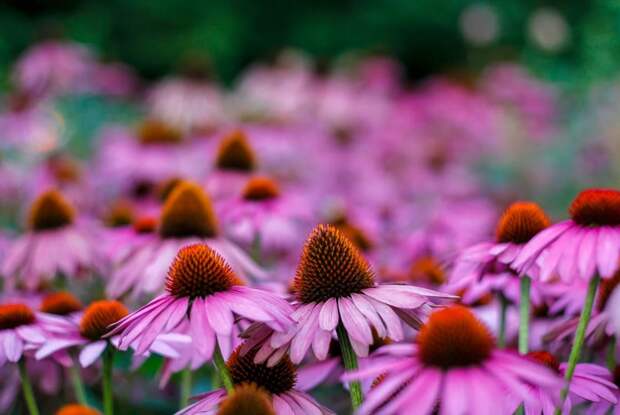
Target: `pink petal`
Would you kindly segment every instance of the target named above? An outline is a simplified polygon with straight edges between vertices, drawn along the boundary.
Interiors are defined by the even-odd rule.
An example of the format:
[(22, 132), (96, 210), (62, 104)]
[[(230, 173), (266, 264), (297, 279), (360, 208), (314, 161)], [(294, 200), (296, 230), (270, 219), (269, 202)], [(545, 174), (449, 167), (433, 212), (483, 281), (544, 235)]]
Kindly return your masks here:
[(82, 350), (79, 355), (79, 362), (82, 367), (88, 367), (98, 359), (104, 351), (107, 346), (107, 341), (101, 340), (96, 342), (86, 345)]
[(329, 298), (323, 305), (320, 312), (319, 319), (319, 324), (321, 328), (326, 331), (331, 331), (335, 329), (339, 321), (339, 318), (337, 304), (337, 300), (334, 298)]
[(338, 298), (338, 306), (344, 327), (351, 338), (358, 341), (369, 345), (373, 343), (372, 333), (368, 324), (364, 317), (354, 305), (351, 299), (346, 297)]

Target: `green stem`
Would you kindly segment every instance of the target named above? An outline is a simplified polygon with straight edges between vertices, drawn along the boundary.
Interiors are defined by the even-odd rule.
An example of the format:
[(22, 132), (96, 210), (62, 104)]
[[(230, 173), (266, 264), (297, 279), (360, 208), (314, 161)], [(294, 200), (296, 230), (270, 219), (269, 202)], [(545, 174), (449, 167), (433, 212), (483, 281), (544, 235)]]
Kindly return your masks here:
[(191, 394), (192, 384), (192, 373), (190, 368), (188, 367), (182, 370), (181, 375), (180, 397), (180, 401), (179, 406), (181, 409), (187, 406), (189, 401), (189, 398)]
[[(337, 333), (344, 365), (346, 370), (349, 371), (354, 370), (358, 368), (357, 357), (353, 349), (345, 327), (340, 323), (337, 327)], [(351, 381), (349, 384), (349, 391), (353, 408), (355, 411), (361, 404), (363, 399), (361, 385), (359, 381)]]
[(506, 320), (508, 305), (508, 301), (504, 295), (500, 293), (499, 296), (500, 307), (499, 318), (498, 341), (499, 348), (505, 348), (506, 342), (505, 336), (506, 334)]
[(617, 341), (615, 336), (612, 336), (608, 347), (606, 359), (606, 363), (609, 370), (613, 372), (615, 368), (616, 364), (616, 351)]
[(78, 361), (72, 353), (72, 364), (69, 368), (69, 372), (74, 391), (75, 397), (78, 403), (85, 406), (88, 406), (84, 384), (83, 384), (80, 372), (80, 367)]
[(228, 393), (231, 394), (234, 389), (234, 386), (227, 367), (220, 350), (219, 345), (216, 345), (213, 356), (213, 361), (219, 375)]
[(102, 381), (103, 391), (103, 397), (104, 415), (113, 415), (114, 410), (113, 407), (112, 374), (113, 365), (114, 348), (109, 344), (103, 354), (103, 377)]
[(523, 355), (528, 353), (529, 339), (529, 329), (530, 307), (530, 295), (531, 279), (526, 276), (522, 276), (520, 283), (520, 311), (519, 332), (518, 347), (519, 353)]
[(569, 358), (567, 369), (565, 375), (565, 385), (561, 393), (560, 403), (556, 411), (556, 415), (560, 415), (565, 401), (568, 394), (569, 388), (575, 369), (577, 363), (580, 357), (582, 348), (584, 343), (586, 330), (590, 319), (594, 299), (600, 279), (601, 278), (597, 275), (590, 280), (583, 309), (582, 310)]
[(252, 244), (250, 249), (251, 257), (256, 263), (256, 264), (261, 265), (261, 241), (260, 234), (257, 232), (252, 242)]
[(23, 358), (18, 361), (19, 372), (24, 398), (30, 415), (39, 415), (39, 412), (34, 395), (31, 383), (28, 376), (26, 365), (24, 358)]

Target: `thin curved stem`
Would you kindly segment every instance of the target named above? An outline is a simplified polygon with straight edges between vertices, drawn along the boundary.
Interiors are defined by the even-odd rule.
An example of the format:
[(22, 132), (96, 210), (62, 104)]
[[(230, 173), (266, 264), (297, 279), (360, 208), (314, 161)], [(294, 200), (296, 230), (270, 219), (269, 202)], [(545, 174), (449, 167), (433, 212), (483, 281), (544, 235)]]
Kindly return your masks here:
[(234, 389), (234, 385), (231, 378), (227, 367), (220, 350), (219, 345), (216, 345), (213, 356), (213, 361), (218, 373), (220, 378), (226, 389), (229, 395)]
[(34, 395), (33, 390), (27, 371), (26, 364), (24, 358), (19, 360), (18, 364), (20, 379), (22, 385), (22, 389), (25, 401), (30, 415), (39, 415), (39, 412)]
[(569, 358), (567, 369), (565, 375), (565, 385), (561, 393), (560, 403), (556, 411), (556, 415), (560, 415), (569, 390), (569, 387), (573, 377), (576, 365), (579, 360), (585, 339), (585, 334), (591, 315), (594, 299), (600, 279), (601, 278), (597, 275), (590, 280), (586, 297), (579, 321)]
[(613, 372), (615, 368), (616, 364), (616, 354), (617, 340), (615, 336), (612, 336), (608, 347), (606, 359), (606, 363), (609, 370)]
[(84, 385), (81, 376), (79, 363), (74, 354), (72, 354), (72, 364), (69, 368), (69, 373), (73, 388), (75, 396), (77, 402), (84, 406), (88, 406), (88, 404)]
[[(343, 362), (346, 370), (349, 371), (357, 369), (358, 367), (357, 357), (353, 349), (348, 335), (344, 327), (341, 322), (337, 327), (337, 331)], [(353, 408), (355, 410), (360, 406), (363, 400), (361, 385), (359, 381), (351, 381), (349, 384), (349, 391)]]
[(519, 306), (520, 314), (518, 347), (519, 353), (523, 355), (528, 353), (529, 345), (529, 330), (530, 308), (530, 295), (531, 279), (526, 276), (522, 276), (520, 283), (520, 302)]
[(103, 393), (103, 397), (104, 415), (113, 415), (114, 410), (113, 405), (112, 372), (113, 364), (114, 350), (112, 346), (108, 345), (105, 350), (103, 354), (103, 376), (102, 381)]

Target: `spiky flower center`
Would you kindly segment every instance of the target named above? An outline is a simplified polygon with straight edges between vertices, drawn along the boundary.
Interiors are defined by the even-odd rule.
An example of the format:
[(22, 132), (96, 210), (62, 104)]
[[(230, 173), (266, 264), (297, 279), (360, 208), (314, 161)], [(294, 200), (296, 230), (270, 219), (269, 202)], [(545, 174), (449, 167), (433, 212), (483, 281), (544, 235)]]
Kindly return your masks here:
[(247, 172), (255, 170), (257, 162), (254, 151), (250, 145), (244, 132), (240, 130), (236, 130), (225, 137), (219, 145), (215, 162), (216, 167), (221, 170), (229, 170)]
[(574, 222), (583, 226), (616, 226), (620, 225), (620, 192), (613, 189), (589, 189), (581, 192), (573, 201), (569, 209), (569, 212)]
[(82, 303), (74, 296), (71, 293), (64, 291), (50, 294), (43, 298), (40, 308), (42, 312), (58, 315), (67, 315), (78, 311), (83, 308)]
[(318, 225), (313, 231), (305, 244), (294, 282), (294, 287), (298, 300), (304, 303), (321, 302), (333, 298), (345, 297), (374, 285), (374, 276), (369, 264), (347, 238), (333, 226), (327, 225)]
[(144, 216), (137, 219), (133, 224), (133, 228), (135, 232), (140, 234), (153, 233), (157, 228), (157, 222), (156, 218), (148, 216)]
[(152, 144), (175, 144), (182, 141), (182, 136), (181, 132), (168, 124), (160, 120), (152, 119), (143, 122), (139, 127), (137, 133), (138, 139), (141, 144), (149, 145)]
[(254, 357), (258, 349), (254, 349), (243, 356), (240, 355), (238, 347), (231, 355), (227, 363), (233, 383), (237, 385), (249, 382), (253, 383), (265, 389), (272, 394), (280, 394), (291, 390), (295, 385), (297, 376), (295, 367), (288, 356), (284, 356), (278, 363), (271, 367), (266, 364), (258, 364), (254, 363)]
[(612, 278), (606, 279), (602, 279), (599, 286), (598, 291), (597, 304), (597, 308), (600, 312), (604, 310), (611, 295), (620, 283), (620, 269), (615, 272)]
[(557, 373), (561, 372), (560, 371), (560, 364), (558, 360), (550, 353), (546, 351), (532, 351), (527, 354), (527, 358), (528, 357), (533, 360), (544, 365), (552, 370)]
[(35, 316), (32, 310), (27, 306), (23, 304), (5, 304), (0, 306), (0, 330), (12, 329), (17, 327), (34, 323), (35, 319)]
[(254, 177), (249, 180), (245, 186), (242, 193), (244, 199), (250, 201), (261, 201), (275, 199), (280, 195), (280, 191), (276, 182), (266, 177)]
[(213, 207), (211, 201), (201, 187), (194, 183), (190, 182), (183, 182), (176, 186), (164, 204), (161, 215), (159, 232), (162, 237), (167, 238), (184, 238), (191, 237), (209, 238), (217, 236), (217, 223)]
[(92, 303), (87, 307), (81, 320), (79, 329), (82, 336), (91, 340), (100, 340), (109, 330), (109, 326), (123, 318), (128, 314), (128, 310), (124, 305), (117, 301), (111, 300), (100, 300)]
[(364, 252), (368, 252), (373, 248), (374, 244), (370, 237), (359, 227), (350, 223), (346, 218), (339, 218), (334, 221), (331, 224), (335, 227), (351, 241), (356, 248)]
[(493, 337), (485, 325), (476, 318), (470, 310), (462, 306), (455, 305), (433, 312), (430, 316), (427, 323), (421, 328), (417, 340), (419, 347), (420, 358), (425, 364), (446, 369), (454, 367), (463, 367), (481, 364), (490, 356), (495, 343)]
[(235, 388), (234, 392), (221, 403), (217, 415), (243, 415), (247, 414), (258, 415), (276, 415), (272, 405), (270, 397), (267, 391), (253, 383), (243, 383)]
[(105, 220), (106, 224), (110, 227), (120, 227), (129, 225), (133, 223), (134, 219), (134, 210), (132, 204), (128, 201), (124, 200), (120, 200), (113, 204), (106, 216)]
[(416, 260), (412, 265), (409, 272), (409, 277), (412, 282), (429, 282), (438, 285), (445, 283), (445, 273), (440, 263), (430, 256), (425, 256)]
[(515, 202), (504, 212), (497, 225), (496, 236), (498, 242), (503, 243), (509, 242), (517, 244), (523, 244), (527, 242), (531, 239), (538, 233), (549, 226), (550, 222), (544, 211), (536, 203), (528, 202)]
[(75, 404), (68, 404), (59, 409), (56, 413), (56, 415), (100, 415), (100, 412), (92, 408), (83, 405)]
[(34, 231), (41, 231), (58, 229), (66, 226), (72, 224), (74, 220), (75, 212), (71, 204), (56, 190), (49, 190), (40, 195), (31, 206), (28, 218), (28, 227)]
[(180, 249), (169, 270), (166, 282), (166, 288), (169, 293), (178, 297), (203, 298), (215, 293), (229, 290), (232, 286), (243, 284), (226, 261), (216, 252), (205, 244), (193, 244)]

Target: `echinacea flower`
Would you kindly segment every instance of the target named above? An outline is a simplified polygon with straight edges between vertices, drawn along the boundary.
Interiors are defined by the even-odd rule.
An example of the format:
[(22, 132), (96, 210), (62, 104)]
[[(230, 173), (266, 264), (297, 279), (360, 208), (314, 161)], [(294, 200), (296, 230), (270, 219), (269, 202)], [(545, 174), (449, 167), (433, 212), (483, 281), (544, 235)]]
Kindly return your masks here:
[(596, 274), (604, 279), (612, 277), (617, 268), (620, 252), (620, 191), (609, 189), (589, 189), (581, 192), (573, 201), (569, 209), (570, 219), (551, 226), (539, 233), (526, 244), (513, 261), (512, 266), (520, 272), (527, 273), (534, 265), (540, 268), (540, 281), (548, 281), (557, 274), (563, 282), (569, 283), (576, 278), (588, 281)]
[[(500, 293), (506, 298), (515, 303), (519, 303), (519, 277), (511, 267), (511, 263), (524, 248), (526, 243), (549, 226), (550, 222), (543, 210), (536, 203), (526, 202), (515, 202), (504, 212), (497, 225), (495, 241), (479, 243), (463, 251), (457, 259), (450, 276), (450, 280), (446, 288), (450, 292), (457, 292), (463, 295), (463, 301), (470, 304), (478, 300), (483, 296), (489, 293)], [(542, 304), (543, 298), (535, 284), (531, 294), (532, 304), (537, 305)], [(538, 271), (535, 267), (529, 273)]]
[(48, 316), (45, 320), (45, 329), (49, 334), (46, 338), (46, 342), (36, 351), (35, 358), (43, 359), (56, 353), (76, 347), (80, 348), (79, 357), (79, 362), (82, 367), (88, 367), (100, 357), (108, 345), (108, 340), (104, 336), (108, 333), (110, 325), (120, 320), (128, 314), (128, 310), (122, 303), (112, 300), (99, 300), (90, 304), (79, 318), (64, 318), (60, 316)]
[(262, 253), (275, 254), (290, 251), (303, 241), (298, 240), (304, 223), (309, 222), (310, 212), (305, 202), (296, 197), (282, 192), (276, 181), (268, 177), (262, 176), (256, 176), (249, 179), (245, 185), (240, 196), (222, 204), (221, 211), (221, 217), (229, 235), (236, 241), (244, 246), (249, 247), (259, 244), (254, 248), (259, 248)]
[(35, 313), (25, 304), (16, 303), (14, 304), (0, 304), (0, 367), (9, 362), (13, 363), (17, 362), (21, 359), (25, 352), (30, 351), (45, 341), (45, 336), (43, 330), (37, 320)]
[[(319, 225), (313, 231), (306, 242), (294, 280), (295, 310), (291, 317), (298, 323), (285, 333), (275, 333), (263, 343), (257, 357), (259, 362), (268, 360), (271, 365), (290, 347), (291, 360), (295, 363), (301, 362), (310, 346), (319, 361), (326, 358), (333, 333), (340, 324), (350, 338), (353, 349), (358, 356), (366, 356), (373, 341), (372, 328), (380, 338), (388, 337), (396, 342), (403, 339), (402, 321), (415, 328), (422, 324), (422, 319), (433, 305), (430, 299), (446, 299), (455, 297), (424, 288), (398, 284), (377, 284), (374, 279), (374, 273), (368, 263), (346, 237), (330, 225)], [(257, 337), (264, 337), (264, 331)]]
[(254, 383), (243, 383), (236, 387), (231, 395), (225, 398), (221, 403), (216, 415), (236, 415), (243, 414), (264, 415), (276, 415), (268, 392), (258, 386)]
[(59, 192), (52, 190), (43, 193), (35, 200), (30, 209), (28, 220), (29, 230), (15, 240), (6, 256), (2, 265), (2, 273), (9, 285), (21, 284), (30, 291), (39, 288), (41, 284), (53, 280), (58, 274), (71, 279), (79, 276), (85, 271), (102, 270), (104, 264), (94, 242), (96, 231), (87, 223), (80, 222), (74, 209)]
[(141, 243), (133, 244), (131, 238), (128, 240), (129, 248), (119, 259), (107, 287), (108, 295), (112, 297), (119, 297), (131, 289), (134, 295), (142, 293), (158, 293), (162, 291), (166, 278), (166, 273), (175, 256), (181, 247), (202, 241), (223, 255), (237, 273), (244, 277), (265, 277), (264, 272), (238, 247), (221, 236), (211, 201), (202, 188), (191, 182), (183, 182), (176, 185), (167, 199), (163, 208), (156, 233), (140, 234)]
[[(460, 306), (452, 306), (434, 311), (421, 329), (415, 343), (388, 345), (378, 349), (364, 368), (345, 375), (343, 380), (381, 378), (369, 392), (359, 411), (360, 414), (432, 414), (437, 408), (442, 415), (473, 414), (512, 414), (521, 400), (528, 402), (533, 398), (529, 393), (531, 387), (554, 388), (558, 394), (562, 384), (561, 378), (548, 368), (509, 351), (497, 349), (493, 337), (488, 330), (467, 308)], [(516, 404), (507, 402), (505, 398), (509, 393), (517, 398)]]
[(169, 269), (165, 285), (166, 293), (159, 296), (141, 308), (116, 323), (109, 335), (120, 335), (119, 348), (124, 349), (136, 342), (138, 355), (146, 351), (160, 333), (170, 332), (183, 328), (191, 336), (198, 355), (209, 359), (217, 349), (226, 357), (232, 348), (233, 337), (236, 333), (235, 318), (237, 316), (253, 321), (263, 322), (278, 332), (286, 331), (292, 322), (290, 318), (291, 310), (287, 302), (275, 295), (245, 286), (233, 270), (219, 254), (205, 244), (193, 244), (180, 249)]
[[(256, 351), (243, 355), (236, 349), (231, 355), (226, 364), (234, 385), (237, 386), (253, 383), (269, 393), (275, 414), (280, 415), (303, 415), (312, 414), (323, 415), (334, 414), (330, 410), (322, 406), (309, 395), (300, 391), (295, 388), (297, 373), (294, 365), (286, 355), (275, 365), (269, 367), (265, 364), (255, 363), (254, 355)], [(219, 403), (224, 399), (226, 392), (222, 389), (218, 389), (199, 396), (197, 402), (180, 411), (175, 415), (215, 414)]]
[(54, 415), (100, 415), (100, 412), (90, 407), (78, 404), (67, 404), (60, 408)]
[(256, 171), (258, 162), (256, 154), (249, 141), (245, 132), (241, 130), (233, 130), (223, 137), (218, 146), (213, 164), (213, 169), (208, 175), (205, 186), (208, 191), (216, 201), (225, 200), (240, 194), (251, 173)]
[[(585, 363), (575, 365), (575, 372), (569, 390), (569, 394), (564, 404), (563, 413), (572, 413), (572, 408), (583, 401), (590, 402), (604, 402), (610, 404), (616, 404), (617, 387), (611, 380), (611, 375), (608, 369), (595, 364)], [(531, 392), (533, 399), (524, 403), (525, 415), (552, 415), (558, 402), (559, 396), (558, 391), (554, 389), (550, 391), (544, 388), (532, 387)], [(544, 351), (529, 352), (527, 357), (544, 365), (563, 377), (567, 368), (567, 363), (560, 364), (551, 353)]]

